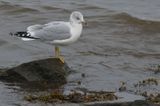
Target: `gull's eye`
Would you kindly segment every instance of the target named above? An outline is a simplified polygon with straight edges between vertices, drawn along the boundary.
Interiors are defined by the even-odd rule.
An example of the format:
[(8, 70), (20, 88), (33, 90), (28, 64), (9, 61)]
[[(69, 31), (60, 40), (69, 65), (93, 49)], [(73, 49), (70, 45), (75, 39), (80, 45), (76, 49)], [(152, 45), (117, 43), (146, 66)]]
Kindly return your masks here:
[(78, 20), (80, 20), (80, 18), (78, 17), (75, 18)]

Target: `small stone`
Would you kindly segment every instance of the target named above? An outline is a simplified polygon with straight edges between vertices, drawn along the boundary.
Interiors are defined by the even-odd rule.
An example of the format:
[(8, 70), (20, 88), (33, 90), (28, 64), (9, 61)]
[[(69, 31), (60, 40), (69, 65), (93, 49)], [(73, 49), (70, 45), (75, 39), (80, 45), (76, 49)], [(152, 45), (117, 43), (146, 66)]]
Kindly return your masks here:
[(77, 84), (80, 85), (81, 85), (81, 81), (78, 81)]
[(85, 73), (83, 73), (81, 74), (82, 78), (85, 78), (86, 77)]

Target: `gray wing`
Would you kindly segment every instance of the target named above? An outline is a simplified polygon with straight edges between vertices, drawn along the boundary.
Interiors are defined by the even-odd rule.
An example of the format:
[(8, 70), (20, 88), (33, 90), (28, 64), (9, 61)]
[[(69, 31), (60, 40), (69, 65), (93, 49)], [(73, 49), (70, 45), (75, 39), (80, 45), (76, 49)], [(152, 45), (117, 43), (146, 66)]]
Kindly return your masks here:
[(41, 29), (45, 26), (43, 25), (38, 24), (30, 26), (27, 28), (27, 31), (31, 31), (29, 32)]
[(66, 22), (51, 22), (53, 23), (49, 23), (44, 25), (34, 25), (27, 28), (28, 31), (31, 35), (32, 36), (40, 39), (46, 41), (61, 40), (70, 38), (71, 36), (70, 32), (70, 28)]

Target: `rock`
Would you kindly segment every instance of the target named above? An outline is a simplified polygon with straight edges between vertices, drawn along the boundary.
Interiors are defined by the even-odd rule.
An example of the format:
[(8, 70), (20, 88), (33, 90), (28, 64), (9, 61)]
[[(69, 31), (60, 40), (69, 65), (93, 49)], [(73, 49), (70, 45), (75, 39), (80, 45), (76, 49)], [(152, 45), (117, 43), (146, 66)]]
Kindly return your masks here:
[(67, 74), (70, 70), (66, 63), (62, 63), (58, 58), (47, 58), (49, 59), (38, 60), (26, 63), (24, 63), (18, 66), (14, 67), (10, 69), (5, 70), (5, 71), (0, 73), (0, 80), (10, 82), (44, 82), (57, 84), (61, 84), (61, 85), (66, 83), (66, 76)]

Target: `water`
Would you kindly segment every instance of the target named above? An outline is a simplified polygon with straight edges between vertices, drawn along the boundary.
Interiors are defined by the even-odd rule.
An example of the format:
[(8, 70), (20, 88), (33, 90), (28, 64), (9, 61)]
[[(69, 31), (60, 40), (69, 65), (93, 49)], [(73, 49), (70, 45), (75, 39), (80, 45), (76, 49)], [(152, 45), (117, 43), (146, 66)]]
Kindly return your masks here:
[(137, 17), (141, 19), (150, 20), (155, 20), (160, 21), (160, 15), (159, 11), (160, 7), (159, 8), (160, 4), (160, 1), (158, 0), (152, 0), (154, 1), (146, 0), (133, 0), (135, 1), (131, 0), (106, 0), (108, 1), (102, 0), (88, 0), (88, 3), (91, 3), (96, 6), (107, 9), (115, 10), (121, 12), (122, 12), (122, 11), (131, 15)]
[[(76, 73), (70, 75), (68, 78), (69, 83), (65, 87), (66, 90), (73, 89), (77, 87), (83, 87), (92, 90), (102, 90), (117, 91), (120, 85), (120, 81), (126, 81), (128, 89), (133, 89), (133, 84), (140, 80), (151, 77), (159, 78), (159, 74), (155, 74), (147, 69), (152, 65), (160, 64), (160, 12), (159, 14), (160, 6), (159, 0), (151, 0), (153, 1), (145, 0), (97, 0), (44, 0), (7, 0), (3, 1), (1, 0), (0, 3), (0, 64), (1, 68), (6, 67), (10, 67), (33, 60), (36, 60), (53, 56), (53, 46), (35, 41), (28, 42), (24, 42), (8, 35), (9, 32), (25, 30), (27, 26), (38, 23), (42, 24), (56, 20), (64, 20), (68, 21), (70, 13), (75, 10), (81, 11), (89, 25), (84, 27), (82, 36), (79, 41), (69, 46), (62, 47), (62, 54), (69, 65), (72, 69), (76, 70)], [(0, 83), (0, 92), (6, 92), (0, 97), (0, 102), (5, 105), (26, 104), (26, 103), (23, 99), (24, 93), (10, 92), (13, 90), (4, 83)], [(160, 86), (149, 87), (150, 90), (154, 89), (155, 92), (160, 92)], [(85, 73), (86, 77), (81, 79), (81, 73)], [(76, 84), (77, 81), (81, 81), (82, 85), (80, 86)], [(13, 96), (18, 98), (10, 98)], [(12, 95), (11, 97), (7, 95)]]

